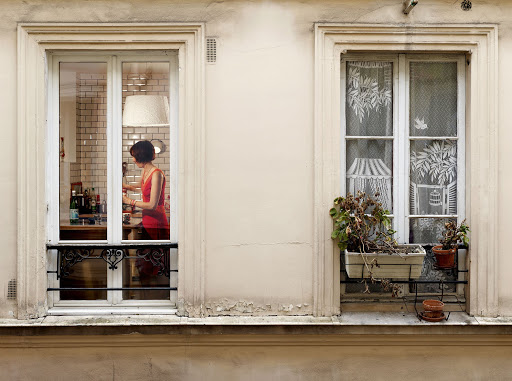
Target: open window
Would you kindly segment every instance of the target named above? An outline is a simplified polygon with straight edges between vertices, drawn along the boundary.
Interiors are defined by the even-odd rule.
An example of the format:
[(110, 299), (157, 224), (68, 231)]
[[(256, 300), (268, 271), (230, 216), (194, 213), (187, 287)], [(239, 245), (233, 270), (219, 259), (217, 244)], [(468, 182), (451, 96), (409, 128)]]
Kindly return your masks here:
[(49, 56), (49, 94), (51, 121), (48, 126), (48, 224), (49, 302), (52, 307), (150, 307), (170, 310), (176, 306), (178, 278), (178, 195), (178, 55), (175, 50), (146, 52), (142, 51), (96, 55), (75, 53), (69, 54), (55, 53)]

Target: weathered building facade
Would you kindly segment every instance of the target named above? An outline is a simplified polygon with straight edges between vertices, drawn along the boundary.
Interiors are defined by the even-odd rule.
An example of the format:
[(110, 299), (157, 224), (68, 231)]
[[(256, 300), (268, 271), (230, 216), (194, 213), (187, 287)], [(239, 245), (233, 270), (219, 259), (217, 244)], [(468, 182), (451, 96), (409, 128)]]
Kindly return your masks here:
[[(506, 272), (512, 260), (508, 253), (508, 191), (512, 178), (508, 145), (512, 75), (507, 65), (512, 43), (512, 1), (473, 1), (471, 10), (462, 10), (460, 1), (422, 0), (406, 15), (402, 0), (344, 1), (5, 1), (0, 2), (3, 23), (0, 28), (3, 134), (5, 164), (0, 179), (4, 211), (0, 222), (4, 248), (0, 279), (3, 289), (0, 316), (0, 365), (11, 379), (75, 377), (79, 379), (306, 379), (375, 378), (508, 379), (511, 373), (512, 282)], [(332, 221), (328, 213), (335, 196), (367, 187), (385, 195), (401, 242), (434, 243), (438, 224), (448, 219), (465, 220), (471, 225), (470, 247), (461, 254), (456, 269), (444, 272), (424, 264), (421, 279), (441, 288), (453, 311), (448, 320), (434, 324), (419, 321), (415, 314), (415, 283), (403, 283), (399, 300), (377, 290), (369, 297), (350, 287), (339, 252), (331, 238)], [(139, 183), (139, 173), (127, 152), (138, 139), (165, 143), (153, 160), (167, 178), (170, 239), (156, 244), (127, 241), (137, 239), (137, 213), (126, 213), (121, 203), (123, 182)], [(166, 123), (128, 123), (125, 118), (127, 96), (144, 94), (171, 99)], [(69, 220), (69, 199), (91, 187), (105, 204), (104, 219), (80, 210), (81, 227)], [(165, 271), (144, 284), (142, 265), (155, 259), (142, 250), (153, 248), (170, 251), (168, 261), (157, 262)], [(416, 158), (427, 158), (437, 146), (453, 167), (425, 176)], [(79, 295), (73, 287), (94, 289)], [(64, 280), (72, 268), (75, 280)], [(143, 196), (127, 193), (136, 202)]]

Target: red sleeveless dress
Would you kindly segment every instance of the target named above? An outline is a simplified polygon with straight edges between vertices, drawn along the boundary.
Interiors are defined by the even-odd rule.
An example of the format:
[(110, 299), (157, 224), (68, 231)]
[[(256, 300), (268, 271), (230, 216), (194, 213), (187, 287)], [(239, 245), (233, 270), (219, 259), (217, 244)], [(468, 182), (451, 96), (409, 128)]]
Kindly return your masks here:
[[(148, 239), (157, 240), (170, 240), (170, 232), (168, 220), (165, 211), (164, 200), (165, 202), (165, 193), (166, 181), (164, 176), (162, 187), (158, 204), (155, 210), (150, 210), (142, 209), (142, 224), (144, 228), (149, 236)], [(142, 180), (141, 186), (143, 202), (149, 202), (151, 193), (152, 179), (153, 174), (158, 171), (164, 174), (161, 170), (157, 168), (149, 175), (146, 181)]]

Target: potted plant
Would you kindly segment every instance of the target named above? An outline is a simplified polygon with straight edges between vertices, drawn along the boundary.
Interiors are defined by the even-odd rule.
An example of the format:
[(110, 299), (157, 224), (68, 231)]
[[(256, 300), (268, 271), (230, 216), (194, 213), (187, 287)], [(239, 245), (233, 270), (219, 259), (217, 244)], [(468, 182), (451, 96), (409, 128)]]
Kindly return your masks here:
[(469, 227), (464, 220), (458, 227), (455, 221), (450, 221), (445, 224), (445, 230), (442, 237), (439, 241), (441, 245), (434, 246), (432, 250), (436, 259), (437, 264), (437, 268), (450, 269), (455, 266), (455, 257), (458, 248), (458, 244), (461, 243), (467, 246), (469, 242), (468, 234), (470, 230)]
[(338, 241), (339, 248), (344, 251), (345, 261), (348, 276), (352, 278), (370, 278), (372, 282), (379, 281), (385, 283), (390, 282), (380, 278), (410, 279), (417, 278), (421, 275), (422, 264), (426, 253), (423, 247), (419, 245), (398, 245), (392, 234), (396, 233), (391, 228), (391, 220), (389, 216), (390, 212), (384, 209), (378, 199), (379, 193), (372, 197), (362, 192), (358, 192), (357, 197), (349, 193), (346, 197), (337, 197), (334, 201), (334, 207), (329, 211), (334, 223), (334, 229), (331, 236), (332, 239)]

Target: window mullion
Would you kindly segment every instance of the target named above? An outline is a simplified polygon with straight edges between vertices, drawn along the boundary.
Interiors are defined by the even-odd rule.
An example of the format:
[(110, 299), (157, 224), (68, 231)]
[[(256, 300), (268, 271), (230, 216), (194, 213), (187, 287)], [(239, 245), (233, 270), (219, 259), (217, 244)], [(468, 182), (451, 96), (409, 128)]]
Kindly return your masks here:
[[(48, 149), (49, 155), (47, 156), (48, 176), (49, 179), (58, 179), (59, 187), (61, 182), (59, 166), (59, 109), (59, 59), (50, 58), (51, 69), (48, 84), (50, 96), (48, 100)], [(53, 243), (57, 243), (59, 239), (59, 212), (60, 214), (59, 192), (55, 192), (55, 183), (52, 181), (46, 181), (46, 188), (48, 211), (47, 217), (48, 227), (48, 242)]]
[(109, 142), (107, 156), (107, 162), (110, 163), (107, 167), (107, 174), (110, 182), (109, 186), (108, 205), (111, 209), (108, 215), (113, 217), (109, 219), (109, 243), (121, 243), (122, 237), (122, 199), (121, 195), (122, 189), (122, 142), (121, 138), (122, 112), (121, 114), (122, 90), (121, 63), (117, 57), (113, 56), (110, 61), (109, 72), (109, 84), (107, 92), (107, 138)]
[[(122, 123), (122, 79), (121, 60), (116, 56), (111, 56), (109, 63), (109, 84), (107, 92), (107, 138), (109, 142), (108, 147), (107, 160), (109, 164), (107, 167), (110, 193), (109, 191), (109, 197), (108, 206), (111, 207), (109, 222), (109, 243), (121, 243), (123, 231), (122, 226), (122, 135), (121, 131)], [(122, 287), (122, 278), (123, 262), (120, 262), (115, 271), (109, 271), (109, 287)], [(122, 301), (122, 291), (112, 291), (108, 293), (109, 301), (115, 305)]]
[(459, 223), (465, 218), (465, 192), (466, 188), (465, 163), (465, 153), (466, 149), (465, 144), (465, 106), (466, 102), (465, 91), (465, 59), (462, 55), (457, 61), (457, 118), (457, 135), (458, 139), (457, 160), (457, 211)]
[(409, 186), (408, 161), (409, 148), (408, 133), (408, 122), (409, 106), (407, 86), (409, 81), (406, 68), (406, 59), (404, 54), (400, 54), (398, 58), (398, 116), (399, 114), (398, 123), (398, 165), (399, 167), (398, 174), (395, 178), (396, 187), (398, 188), (398, 199), (399, 201), (397, 206), (398, 236), (401, 242), (409, 243), (409, 235), (407, 234), (409, 223), (407, 216), (408, 212), (409, 194), (408, 190)]
[[(48, 98), (48, 126), (47, 133), (48, 151), (46, 163), (48, 170), (48, 179), (58, 179), (57, 183), (60, 184), (59, 157), (58, 153), (59, 133), (59, 124), (57, 115), (59, 115), (59, 60), (50, 55), (48, 58), (49, 68), (49, 79), (48, 84), (50, 96)], [(58, 243), (60, 234), (59, 227), (59, 215), (60, 211), (59, 198), (59, 192), (55, 192), (55, 181), (45, 181), (46, 192), (48, 233), (47, 242), (52, 243)], [(48, 271), (57, 271), (57, 252), (54, 250), (47, 250), (48, 266)], [(59, 280), (55, 277), (54, 273), (48, 273), (48, 287), (59, 287)], [(60, 300), (60, 293), (56, 292), (48, 294), (48, 304), (52, 305)]]
[(172, 242), (178, 242), (178, 186), (178, 179), (179, 157), (178, 153), (179, 139), (178, 129), (179, 123), (179, 80), (178, 59), (177, 55), (172, 55), (170, 58), (170, 90), (169, 99), (171, 100), (170, 115), (170, 137), (174, 144), (174, 145), (170, 147), (170, 161), (174, 160), (176, 162), (170, 166), (170, 179), (168, 187), (170, 198), (170, 221), (171, 229), (171, 234), (170, 238)]
[(339, 155), (340, 164), (339, 168), (341, 169), (339, 179), (340, 177), (340, 194), (345, 196), (347, 191), (346, 186), (346, 179), (347, 175), (346, 166), (346, 138), (347, 134), (346, 121), (346, 94), (347, 80), (346, 76), (347, 64), (347, 60), (343, 59), (341, 63), (341, 68), (340, 73), (341, 79), (341, 83), (345, 85), (341, 86), (340, 97), (340, 102), (341, 116), (340, 114), (341, 127), (340, 125), (342, 139), (340, 139), (340, 157)]

